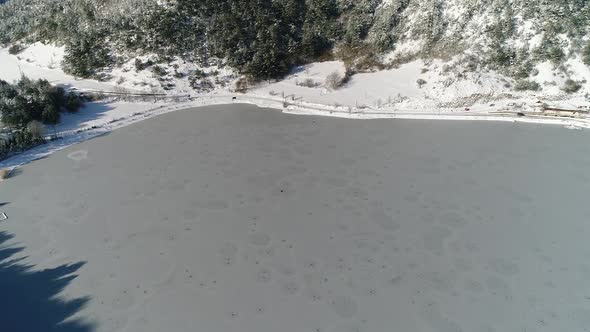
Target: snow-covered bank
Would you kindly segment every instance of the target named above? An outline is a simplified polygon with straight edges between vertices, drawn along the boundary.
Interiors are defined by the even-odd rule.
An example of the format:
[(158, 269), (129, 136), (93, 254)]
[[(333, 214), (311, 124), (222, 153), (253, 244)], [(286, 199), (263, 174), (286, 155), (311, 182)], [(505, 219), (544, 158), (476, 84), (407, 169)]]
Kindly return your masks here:
[(574, 119), (536, 116), (532, 117), (518, 117), (513, 115), (488, 113), (441, 111), (437, 113), (428, 111), (420, 112), (401, 111), (395, 112), (380, 112), (375, 110), (355, 109), (346, 110), (341, 107), (307, 103), (289, 104), (286, 108), (282, 100), (261, 97), (253, 95), (231, 95), (206, 95), (195, 97), (190, 101), (179, 103), (133, 103), (123, 102), (101, 103), (92, 103), (87, 109), (83, 109), (79, 114), (67, 115), (61, 125), (57, 127), (58, 135), (63, 138), (37, 147), (0, 162), (0, 168), (12, 168), (46, 156), (69, 146), (107, 133), (111, 131), (143, 120), (174, 111), (190, 108), (195, 108), (214, 105), (249, 104), (255, 105), (260, 107), (277, 109), (287, 113), (338, 117), (354, 119), (407, 119), (430, 120), (496, 121), (546, 124), (568, 126), (575, 128), (590, 128), (590, 119)]
[[(141, 120), (176, 110), (213, 105), (241, 103), (276, 109), (289, 113), (364, 119), (388, 118), (393, 119), (506, 121), (560, 125), (575, 128), (590, 128), (590, 118), (560, 118), (543, 116), (538, 112), (539, 106), (545, 103), (565, 108), (588, 109), (590, 104), (587, 94), (590, 89), (590, 83), (586, 83), (579, 93), (572, 95), (565, 95), (549, 83), (549, 90), (536, 93), (511, 93), (506, 86), (507, 80), (499, 75), (492, 73), (484, 73), (474, 77), (458, 80), (445, 76), (442, 63), (415, 61), (391, 70), (355, 75), (347, 84), (336, 90), (326, 87), (326, 78), (333, 73), (343, 76), (346, 70), (341, 62), (334, 61), (312, 64), (296, 68), (291, 75), (279, 82), (259, 84), (244, 94), (233, 93), (229, 85), (205, 94), (191, 93), (180, 102), (125, 102), (116, 98), (89, 104), (77, 114), (66, 114), (56, 130), (61, 139), (35, 148), (0, 162), (0, 168), (14, 167), (45, 156), (68, 146)], [(24, 74), (34, 79), (43, 78), (55, 84), (84, 91), (115, 91), (144, 92), (158, 84), (159, 80), (142, 72), (135, 73), (131, 70), (116, 70), (116, 81), (79, 80), (64, 73), (59, 66), (64, 53), (62, 48), (35, 43), (18, 55), (10, 55), (6, 49), (0, 51), (0, 79), (14, 81)], [(179, 77), (174, 83), (178, 88), (163, 92), (169, 95), (179, 95), (190, 91)], [(136, 91), (125, 84), (143, 79), (145, 83)], [(590, 82), (590, 71), (578, 70), (578, 78), (588, 76)], [(551, 71), (546, 65), (543, 77), (549, 80)], [(516, 116), (524, 111), (528, 116)]]

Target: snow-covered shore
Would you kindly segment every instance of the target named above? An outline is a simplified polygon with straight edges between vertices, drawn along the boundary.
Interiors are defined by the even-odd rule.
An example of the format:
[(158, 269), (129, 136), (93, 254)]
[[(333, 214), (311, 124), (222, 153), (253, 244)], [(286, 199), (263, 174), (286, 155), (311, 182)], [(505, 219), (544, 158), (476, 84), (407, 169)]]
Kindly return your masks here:
[[(75, 78), (64, 73), (59, 66), (64, 53), (62, 48), (35, 43), (18, 55), (10, 55), (6, 49), (0, 50), (0, 80), (13, 81), (24, 75), (34, 79), (44, 78), (55, 84), (83, 91), (104, 91), (140, 93), (145, 92), (157, 92), (172, 96), (187, 95), (179, 101), (133, 102), (123, 101), (116, 97), (104, 101), (91, 103), (77, 114), (65, 115), (62, 122), (56, 129), (61, 139), (35, 148), (0, 162), (0, 168), (14, 167), (45, 156), (63, 148), (144, 119), (177, 110), (204, 106), (241, 103), (276, 109), (288, 113), (363, 119), (389, 118), (394, 119), (497, 121), (535, 123), (567, 126), (571, 128), (590, 128), (590, 118), (560, 118), (543, 116), (536, 111), (542, 102), (566, 108), (590, 108), (590, 100), (584, 96), (590, 89), (590, 82), (586, 84), (578, 94), (565, 96), (556, 91), (544, 91), (537, 93), (512, 94), (504, 87), (505, 79), (493, 73), (481, 74), (475, 79), (468, 79), (450, 84), (441, 71), (442, 63), (416, 61), (391, 70), (355, 75), (348, 84), (337, 90), (328, 89), (323, 84), (327, 76), (334, 72), (344, 76), (344, 65), (337, 61), (312, 64), (296, 68), (291, 75), (279, 82), (259, 84), (243, 94), (233, 92), (230, 87), (218, 88), (208, 93), (189, 93), (186, 83), (177, 78), (174, 84), (180, 88), (169, 91), (154, 90), (159, 81), (143, 72), (135, 73), (129, 68), (117, 69), (112, 80), (104, 82)], [(418, 78), (427, 82), (424, 87), (418, 87), (415, 82)], [(580, 75), (590, 77), (590, 70), (584, 68), (587, 72), (580, 70)], [(316, 85), (312, 87), (304, 87), (303, 81)], [(528, 112), (526, 117), (516, 115), (523, 112)], [(545, 80), (549, 77), (550, 70), (546, 70)], [(138, 86), (138, 79), (146, 83)], [(543, 93), (547, 93), (546, 98), (541, 98)]]

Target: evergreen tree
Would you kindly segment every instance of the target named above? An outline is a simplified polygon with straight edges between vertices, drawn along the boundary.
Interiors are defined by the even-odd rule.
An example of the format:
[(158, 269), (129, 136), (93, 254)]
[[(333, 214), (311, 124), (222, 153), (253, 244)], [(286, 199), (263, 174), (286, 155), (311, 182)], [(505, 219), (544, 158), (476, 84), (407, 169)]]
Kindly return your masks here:
[(582, 56), (583, 60), (586, 65), (590, 66), (590, 40), (583, 50)]
[(66, 72), (79, 77), (89, 77), (95, 74), (97, 69), (104, 68), (112, 62), (109, 52), (102, 44), (100, 34), (84, 34), (66, 44), (65, 53), (63, 63), (63, 67)]

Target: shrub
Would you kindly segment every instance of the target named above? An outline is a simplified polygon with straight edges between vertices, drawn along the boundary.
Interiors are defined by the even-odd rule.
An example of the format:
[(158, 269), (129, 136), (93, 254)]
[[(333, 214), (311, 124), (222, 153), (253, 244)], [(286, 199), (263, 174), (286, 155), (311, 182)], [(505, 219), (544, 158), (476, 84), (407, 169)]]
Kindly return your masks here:
[(199, 92), (209, 92), (213, 90), (214, 89), (214, 85), (212, 81), (208, 78), (199, 79), (193, 78), (189, 79), (190, 85), (193, 89)]
[(315, 88), (315, 87), (319, 86), (319, 83), (315, 82), (313, 79), (310, 78), (306, 79), (302, 82), (296, 84), (299, 86), (311, 88)]
[(515, 67), (513, 71), (512, 76), (517, 79), (525, 79), (529, 77), (532, 73), (534, 69), (533, 63), (529, 61), (526, 62), (516, 67)]
[(419, 79), (415, 82), (417, 83), (419, 88), (421, 88), (425, 85), (428, 84), (426, 83), (428, 82), (423, 79)]
[(45, 130), (44, 125), (40, 122), (36, 120), (32, 120), (27, 126), (27, 130), (32, 136), (33, 140), (39, 140), (43, 139)]
[(176, 71), (178, 70), (176, 69), (175, 69), (173, 75), (174, 78), (180, 79), (186, 76), (185, 75), (183, 72)]
[(513, 64), (514, 60), (516, 56), (515, 51), (511, 48), (505, 46), (498, 42), (492, 45), (492, 48), (489, 53), (489, 61), (492, 68), (496, 68), (500, 69), (501, 68), (508, 67)]
[(332, 72), (326, 77), (325, 84), (329, 89), (335, 90), (343, 86), (344, 82), (343, 81), (343, 77), (337, 72)]
[(153, 66), (152, 70), (154, 74), (155, 75), (159, 77), (164, 76), (167, 74), (166, 70), (160, 66), (156, 65), (154, 66)]
[(20, 53), (24, 50), (24, 46), (23, 46), (20, 44), (13, 44), (8, 50), (9, 54), (15, 55)]
[(540, 86), (537, 82), (526, 80), (520, 80), (515, 83), (514, 88), (517, 91), (536, 91), (540, 90)]
[(248, 79), (244, 77), (242, 77), (236, 81), (236, 84), (235, 91), (239, 93), (246, 93), (248, 88), (249, 88), (250, 83)]
[(150, 60), (148, 60), (144, 62), (141, 60), (137, 58), (136, 58), (134, 62), (134, 65), (136, 69), (138, 72), (143, 70), (153, 65), (153, 62)]
[(8, 139), (0, 141), (0, 159), (5, 158), (16, 152), (20, 152), (40, 144), (43, 144), (45, 141), (42, 137), (38, 138), (34, 138), (32, 134), (27, 130), (23, 130), (19, 130), (13, 131)]
[(196, 69), (191, 72), (190, 77), (196, 79), (200, 79), (208, 77), (208, 74), (202, 70), (198, 69)]
[(574, 93), (580, 90), (582, 87), (579, 83), (573, 80), (569, 79), (567, 80), (566, 80), (563, 87), (562, 88), (563, 91), (567, 93)]
[(65, 99), (65, 103), (64, 106), (67, 111), (71, 113), (75, 113), (76, 112), (82, 107), (83, 103), (83, 102), (82, 98), (78, 95), (74, 93), (70, 92), (71, 93), (68, 93)]

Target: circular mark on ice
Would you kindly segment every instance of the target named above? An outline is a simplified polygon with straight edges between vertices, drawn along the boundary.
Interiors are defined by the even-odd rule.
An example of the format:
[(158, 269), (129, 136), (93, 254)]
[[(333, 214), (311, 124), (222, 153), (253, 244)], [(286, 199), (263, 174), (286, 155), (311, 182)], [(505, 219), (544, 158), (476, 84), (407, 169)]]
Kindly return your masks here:
[(440, 222), (450, 227), (457, 228), (464, 226), (468, 223), (467, 222), (464, 217), (457, 213), (453, 211), (449, 211), (442, 213), (439, 217)]
[(432, 252), (440, 253), (444, 252), (444, 244), (447, 238), (452, 235), (452, 231), (444, 227), (437, 226), (433, 226), (424, 233), (423, 236), (425, 249)]
[(376, 224), (380, 226), (383, 230), (388, 231), (393, 231), (397, 230), (400, 226), (397, 222), (394, 221), (392, 217), (387, 214), (383, 208), (377, 208), (371, 212), (370, 217)]
[(450, 273), (443, 272), (437, 271), (429, 272), (423, 274), (419, 274), (421, 275), (426, 283), (434, 289), (438, 291), (445, 292), (452, 291), (454, 287), (455, 276)]
[(260, 248), (258, 250), (258, 255), (262, 257), (267, 257), (267, 258), (276, 256), (275, 255), (275, 248), (271, 246), (272, 247)]
[(67, 155), (68, 158), (75, 161), (79, 161), (83, 160), (88, 159), (88, 151), (86, 150), (77, 150), (79, 151), (72, 152)]
[(117, 310), (123, 310), (129, 308), (134, 305), (135, 301), (134, 302), (134, 297), (129, 290), (120, 290), (114, 297), (110, 303), (110, 307)]
[(590, 326), (590, 310), (588, 309), (580, 308), (571, 313), (571, 317), (572, 317), (574, 322), (582, 329), (584, 329)]
[(471, 292), (475, 292), (478, 293), (483, 291), (484, 289), (483, 285), (478, 281), (470, 279), (465, 281), (465, 289)]
[(458, 324), (442, 314), (437, 304), (435, 303), (430, 303), (423, 307), (422, 314), (423, 319), (434, 329), (441, 332), (459, 332), (464, 331)]
[(271, 240), (271, 238), (268, 234), (260, 232), (258, 232), (251, 234), (248, 238), (248, 242), (253, 245), (260, 246), (265, 246), (269, 244)]
[(299, 292), (300, 288), (300, 285), (296, 282), (292, 280), (290, 280), (281, 283), (281, 289), (284, 294), (289, 295), (295, 295)]
[(488, 261), (488, 265), (491, 270), (501, 275), (506, 276), (512, 276), (518, 274), (519, 270), (519, 266), (515, 263), (506, 260), (502, 258), (493, 258)]
[(486, 285), (488, 289), (492, 294), (504, 297), (507, 301), (512, 299), (512, 293), (510, 285), (504, 280), (496, 276), (491, 275), (486, 280)]
[(343, 318), (348, 318), (353, 316), (357, 313), (358, 307), (356, 301), (352, 298), (348, 296), (334, 296), (330, 302), (331, 307), (337, 315)]
[(257, 272), (257, 276), (256, 277), (257, 281), (266, 283), (271, 281), (272, 277), (272, 273), (270, 269), (265, 267), (263, 267)]

